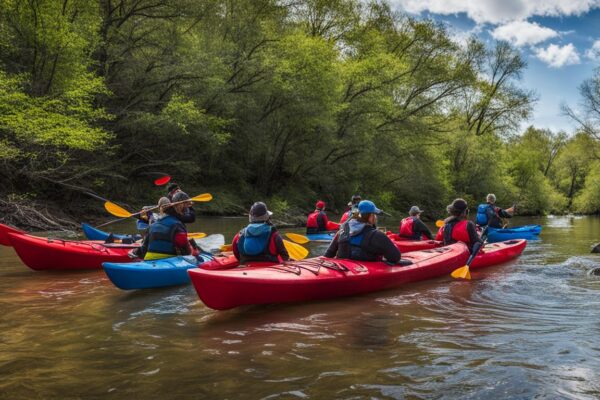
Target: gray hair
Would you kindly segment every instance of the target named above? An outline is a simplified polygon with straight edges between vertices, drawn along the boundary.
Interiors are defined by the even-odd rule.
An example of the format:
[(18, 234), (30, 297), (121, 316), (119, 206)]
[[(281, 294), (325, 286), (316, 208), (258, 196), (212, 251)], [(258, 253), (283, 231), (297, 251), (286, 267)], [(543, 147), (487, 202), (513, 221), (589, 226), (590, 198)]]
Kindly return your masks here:
[(495, 194), (494, 194), (491, 193), (486, 196), (486, 201), (491, 203), (495, 203), (496, 202), (496, 198)]

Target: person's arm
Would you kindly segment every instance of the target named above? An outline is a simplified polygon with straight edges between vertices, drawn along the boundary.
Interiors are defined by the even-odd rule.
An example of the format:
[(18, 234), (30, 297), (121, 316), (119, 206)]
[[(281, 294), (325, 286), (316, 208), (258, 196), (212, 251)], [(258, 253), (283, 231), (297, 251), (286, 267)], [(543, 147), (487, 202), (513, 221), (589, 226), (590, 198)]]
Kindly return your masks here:
[(376, 248), (378, 253), (382, 254), (385, 259), (389, 262), (394, 264), (398, 262), (401, 258), (401, 254), (399, 250), (392, 241), (388, 238), (386, 234), (380, 231), (376, 231), (373, 233), (373, 237), (371, 241), (371, 245)]
[(443, 236), (444, 226), (440, 227), (436, 235), (435, 240), (438, 241), (442, 241), (444, 240)]
[(289, 260), (289, 255), (286, 249), (281, 236), (278, 232), (275, 232), (273, 236), (274, 244), (275, 242), (276, 253), (281, 257), (283, 261), (285, 261)]
[(188, 255), (192, 254), (192, 250), (188, 240), (187, 233), (183, 227), (177, 227), (175, 232), (174, 239), (174, 244), (177, 250), (178, 250), (178, 254), (184, 255)]
[(238, 247), (239, 237), (239, 233), (237, 233), (234, 237), (232, 241), (232, 250), (234, 255), (238, 261), (240, 260), (240, 256)]
[(475, 224), (473, 222), (469, 221), (467, 224), (467, 231), (469, 235), (470, 242), (469, 246), (468, 246), (470, 250), (472, 250), (475, 243), (484, 243), (477, 232)]
[(339, 230), (338, 233), (336, 233), (329, 246), (325, 253), (325, 257), (331, 258), (335, 257), (338, 251), (338, 246)]
[(413, 226), (415, 231), (425, 235), (428, 239), (432, 240), (435, 238), (434, 237), (429, 229), (424, 223), (424, 222), (419, 219), (416, 219)]
[(502, 208), (497, 208), (499, 218), (512, 218), (513, 215), (512, 214), (510, 211), (510, 209), (506, 210), (500, 209)]

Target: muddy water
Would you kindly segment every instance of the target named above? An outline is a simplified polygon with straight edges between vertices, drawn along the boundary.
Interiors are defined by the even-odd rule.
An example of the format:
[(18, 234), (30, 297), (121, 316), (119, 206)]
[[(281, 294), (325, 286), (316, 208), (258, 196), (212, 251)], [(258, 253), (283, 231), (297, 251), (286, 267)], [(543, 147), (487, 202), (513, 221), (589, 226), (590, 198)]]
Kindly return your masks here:
[[(589, 255), (589, 244), (600, 241), (600, 218), (550, 218), (516, 220), (514, 224), (543, 223), (542, 240), (531, 242), (520, 259), (475, 273), (473, 282), (453, 281), (446, 277), (380, 293), (325, 302), (302, 304), (248, 307), (222, 312), (206, 309), (190, 286), (153, 290), (124, 292), (114, 287), (101, 271), (47, 273), (28, 270), (9, 247), (0, 249), (0, 398), (162, 398), (276, 399), (373, 398), (407, 399), (420, 398), (555, 398), (594, 399), (600, 397), (600, 277), (587, 275), (589, 270), (600, 265), (600, 255)], [(245, 219), (203, 219), (192, 230), (226, 234), (229, 240)], [(312, 247), (313, 254), (323, 253), (324, 245)]]

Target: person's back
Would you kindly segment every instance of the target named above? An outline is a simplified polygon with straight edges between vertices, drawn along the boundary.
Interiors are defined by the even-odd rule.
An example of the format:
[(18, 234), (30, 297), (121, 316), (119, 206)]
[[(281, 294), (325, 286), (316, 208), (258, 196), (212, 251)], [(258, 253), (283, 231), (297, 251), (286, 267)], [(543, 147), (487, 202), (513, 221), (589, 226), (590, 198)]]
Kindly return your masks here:
[(251, 207), (250, 214), (250, 224), (239, 232), (234, 238), (232, 244), (234, 254), (241, 264), (253, 261), (258, 262), (279, 262), (288, 260), (289, 256), (283, 244), (283, 240), (276, 229), (270, 222), (270, 217), (272, 214), (263, 202), (257, 202)]
[(452, 204), (447, 207), (448, 211), (451, 216), (446, 219), (443, 226), (439, 230), (435, 239), (442, 242), (446, 245), (452, 244), (458, 242), (463, 242), (468, 246), (470, 251), (473, 251), (475, 245), (477, 244), (481, 245), (482, 242), (477, 232), (475, 224), (472, 222), (467, 220), (468, 210), (468, 204), (462, 199), (456, 199)]
[(317, 201), (315, 209), (312, 213), (308, 215), (306, 226), (306, 234), (313, 234), (326, 232), (329, 221), (327, 216), (325, 212), (324, 213), (325, 203), (322, 201)]
[(409, 212), (409, 217), (403, 219), (400, 224), (399, 231), (399, 236), (407, 239), (414, 240), (420, 240), (433, 239), (433, 235), (429, 229), (420, 219), (420, 215), (423, 211), (417, 206), (412, 206)]
[(514, 207), (504, 210), (496, 206), (495, 205), (496, 198), (494, 194), (488, 194), (486, 197), (486, 202), (479, 205), (477, 210), (476, 221), (477, 225), (483, 227), (490, 226), (488, 227), (498, 229), (503, 227), (502, 218), (511, 218), (514, 211)]
[(359, 209), (360, 213), (358, 218), (349, 220), (344, 223), (332, 241), (325, 254), (326, 257), (333, 257), (365, 261), (378, 261), (384, 258), (391, 263), (397, 263), (400, 259), (401, 255), (399, 250), (387, 236), (386, 234), (376, 229), (376, 214), (382, 212), (371, 202), (366, 200), (359, 203)]

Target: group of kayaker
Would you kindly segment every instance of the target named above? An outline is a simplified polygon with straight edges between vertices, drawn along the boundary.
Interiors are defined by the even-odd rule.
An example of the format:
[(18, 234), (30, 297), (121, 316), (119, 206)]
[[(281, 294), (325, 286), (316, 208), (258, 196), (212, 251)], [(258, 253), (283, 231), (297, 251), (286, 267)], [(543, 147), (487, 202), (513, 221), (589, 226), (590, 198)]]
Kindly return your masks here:
[[(400, 258), (400, 253), (390, 238), (383, 232), (377, 230), (377, 215), (382, 213), (371, 200), (361, 200), (361, 196), (355, 194), (348, 205), (349, 209), (343, 214), (339, 228), (325, 254), (326, 257), (334, 257), (368, 261), (372, 261), (384, 258), (389, 262), (396, 263)], [(468, 219), (469, 210), (467, 202), (459, 197), (446, 207), (449, 217), (445, 219), (434, 239), (442, 242), (446, 245), (458, 242), (464, 242), (472, 253), (484, 244), (479, 231), (488, 226), (494, 228), (502, 228), (502, 218), (511, 218), (514, 213), (514, 207), (504, 210), (495, 205), (496, 198), (494, 194), (487, 194), (486, 203), (478, 206), (477, 225)], [(410, 240), (431, 240), (435, 237), (419, 217), (423, 211), (417, 206), (412, 206), (409, 212), (409, 216), (401, 221), (399, 229), (399, 237)], [(331, 230), (326, 227), (327, 222), (317, 223), (321, 221), (328, 221), (323, 201), (318, 201), (314, 212), (309, 215), (307, 222), (307, 234), (321, 233)]]

